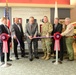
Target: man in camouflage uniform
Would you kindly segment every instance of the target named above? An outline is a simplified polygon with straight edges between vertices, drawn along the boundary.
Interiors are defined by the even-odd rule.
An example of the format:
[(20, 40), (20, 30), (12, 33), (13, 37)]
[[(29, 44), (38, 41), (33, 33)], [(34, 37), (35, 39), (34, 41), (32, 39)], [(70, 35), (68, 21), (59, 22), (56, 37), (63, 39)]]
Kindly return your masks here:
[[(51, 38), (44, 38), (40, 41), (42, 41), (42, 46), (44, 53), (44, 57), (43, 55), (42, 59), (49, 60), (50, 59), (51, 47), (50, 48), (51, 44)], [(51, 23), (48, 22), (48, 17), (46, 16), (44, 16), (43, 20), (44, 24), (42, 25), (41, 36), (49, 37), (53, 29)]]

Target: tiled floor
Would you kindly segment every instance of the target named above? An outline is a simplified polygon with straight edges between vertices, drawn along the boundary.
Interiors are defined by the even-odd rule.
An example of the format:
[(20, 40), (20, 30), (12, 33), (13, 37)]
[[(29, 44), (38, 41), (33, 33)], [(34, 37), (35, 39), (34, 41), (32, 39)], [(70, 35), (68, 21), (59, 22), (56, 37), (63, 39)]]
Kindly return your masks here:
[(22, 58), (18, 60), (16, 60), (15, 61), (14, 56), (12, 56), (13, 61), (12, 62), (8, 62), (12, 64), (10, 67), (8, 67), (4, 68), (0, 67), (0, 75), (76, 75), (76, 60), (74, 61), (68, 61), (65, 59), (64, 58), (63, 64), (60, 64), (56, 65), (52, 63), (53, 59), (52, 57), (51, 59), (47, 61), (39, 59), (35, 59), (31, 62), (27, 59), (29, 58)]
[(52, 63), (53, 59), (52, 57), (51, 59), (47, 61), (39, 59), (37, 59), (39, 60), (35, 59), (31, 62), (27, 59), (29, 58), (22, 58), (18, 60), (15, 60), (14, 55), (11, 55), (11, 57), (13, 61), (11, 62), (7, 62), (13, 64), (9, 67), (3, 68), (0, 66), (0, 75), (76, 75), (76, 47), (75, 49), (76, 45), (75, 43), (74, 45), (75, 59), (74, 61), (68, 61), (65, 59), (64, 59), (62, 64), (60, 64), (56, 65)]

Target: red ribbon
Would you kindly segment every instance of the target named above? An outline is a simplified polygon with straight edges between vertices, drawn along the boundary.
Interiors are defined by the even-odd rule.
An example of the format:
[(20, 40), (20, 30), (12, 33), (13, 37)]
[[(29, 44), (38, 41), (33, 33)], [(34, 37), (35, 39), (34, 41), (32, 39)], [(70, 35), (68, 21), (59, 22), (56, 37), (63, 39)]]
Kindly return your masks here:
[(55, 43), (54, 48), (55, 52), (56, 50), (60, 51), (60, 42), (61, 36), (59, 32), (58, 32), (54, 34)]
[(76, 35), (74, 37), (76, 40)]
[(3, 41), (3, 53), (6, 53), (4, 52), (8, 53), (8, 48), (7, 41)]
[(8, 53), (8, 46), (7, 42), (9, 37), (8, 34), (4, 33), (2, 34), (1, 35), (1, 39), (3, 42), (3, 53), (6, 53), (4, 52)]

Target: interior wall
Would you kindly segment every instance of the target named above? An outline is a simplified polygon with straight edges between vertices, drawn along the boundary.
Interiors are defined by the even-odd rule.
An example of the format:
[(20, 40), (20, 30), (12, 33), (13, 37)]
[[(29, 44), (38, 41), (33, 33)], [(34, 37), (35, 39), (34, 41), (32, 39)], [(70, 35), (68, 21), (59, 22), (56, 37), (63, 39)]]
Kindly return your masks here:
[(4, 8), (1, 7), (0, 10), (0, 18), (4, 16)]
[(74, 22), (75, 21), (76, 23), (76, 3), (75, 6), (72, 10), (71, 8), (70, 13), (72, 22)]
[(73, 23), (75, 21), (76, 23), (76, 4), (76, 0), (70, 0), (70, 4), (73, 5), (75, 5), (75, 7), (72, 9), (70, 11), (71, 19)]
[[(60, 7), (58, 10), (58, 17), (61, 19), (65, 19), (66, 17), (70, 17), (70, 9), (64, 8), (61, 9)], [(51, 11), (51, 19), (52, 25), (54, 22), (54, 10), (56, 9), (52, 8)]]
[(12, 8), (12, 24), (13, 22), (13, 18), (18, 17), (18, 18), (22, 18), (23, 31), (24, 30), (25, 32), (26, 19), (29, 19), (30, 16), (34, 16), (35, 19), (37, 19), (38, 26), (39, 32), (40, 30), (40, 26), (38, 25), (42, 24), (41, 19), (44, 17), (42, 16), (46, 16), (44, 15), (48, 16), (49, 21), (50, 19), (50, 8)]

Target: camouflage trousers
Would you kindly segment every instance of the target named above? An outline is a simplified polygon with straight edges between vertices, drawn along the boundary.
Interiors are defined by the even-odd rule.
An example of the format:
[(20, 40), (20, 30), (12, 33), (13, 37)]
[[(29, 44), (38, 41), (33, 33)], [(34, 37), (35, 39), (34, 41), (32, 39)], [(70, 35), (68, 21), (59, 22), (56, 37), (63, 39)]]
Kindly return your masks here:
[(43, 51), (47, 53), (47, 54), (51, 52), (51, 43), (52, 43), (50, 38), (48, 39), (43, 39), (41, 40), (42, 44), (42, 47)]

